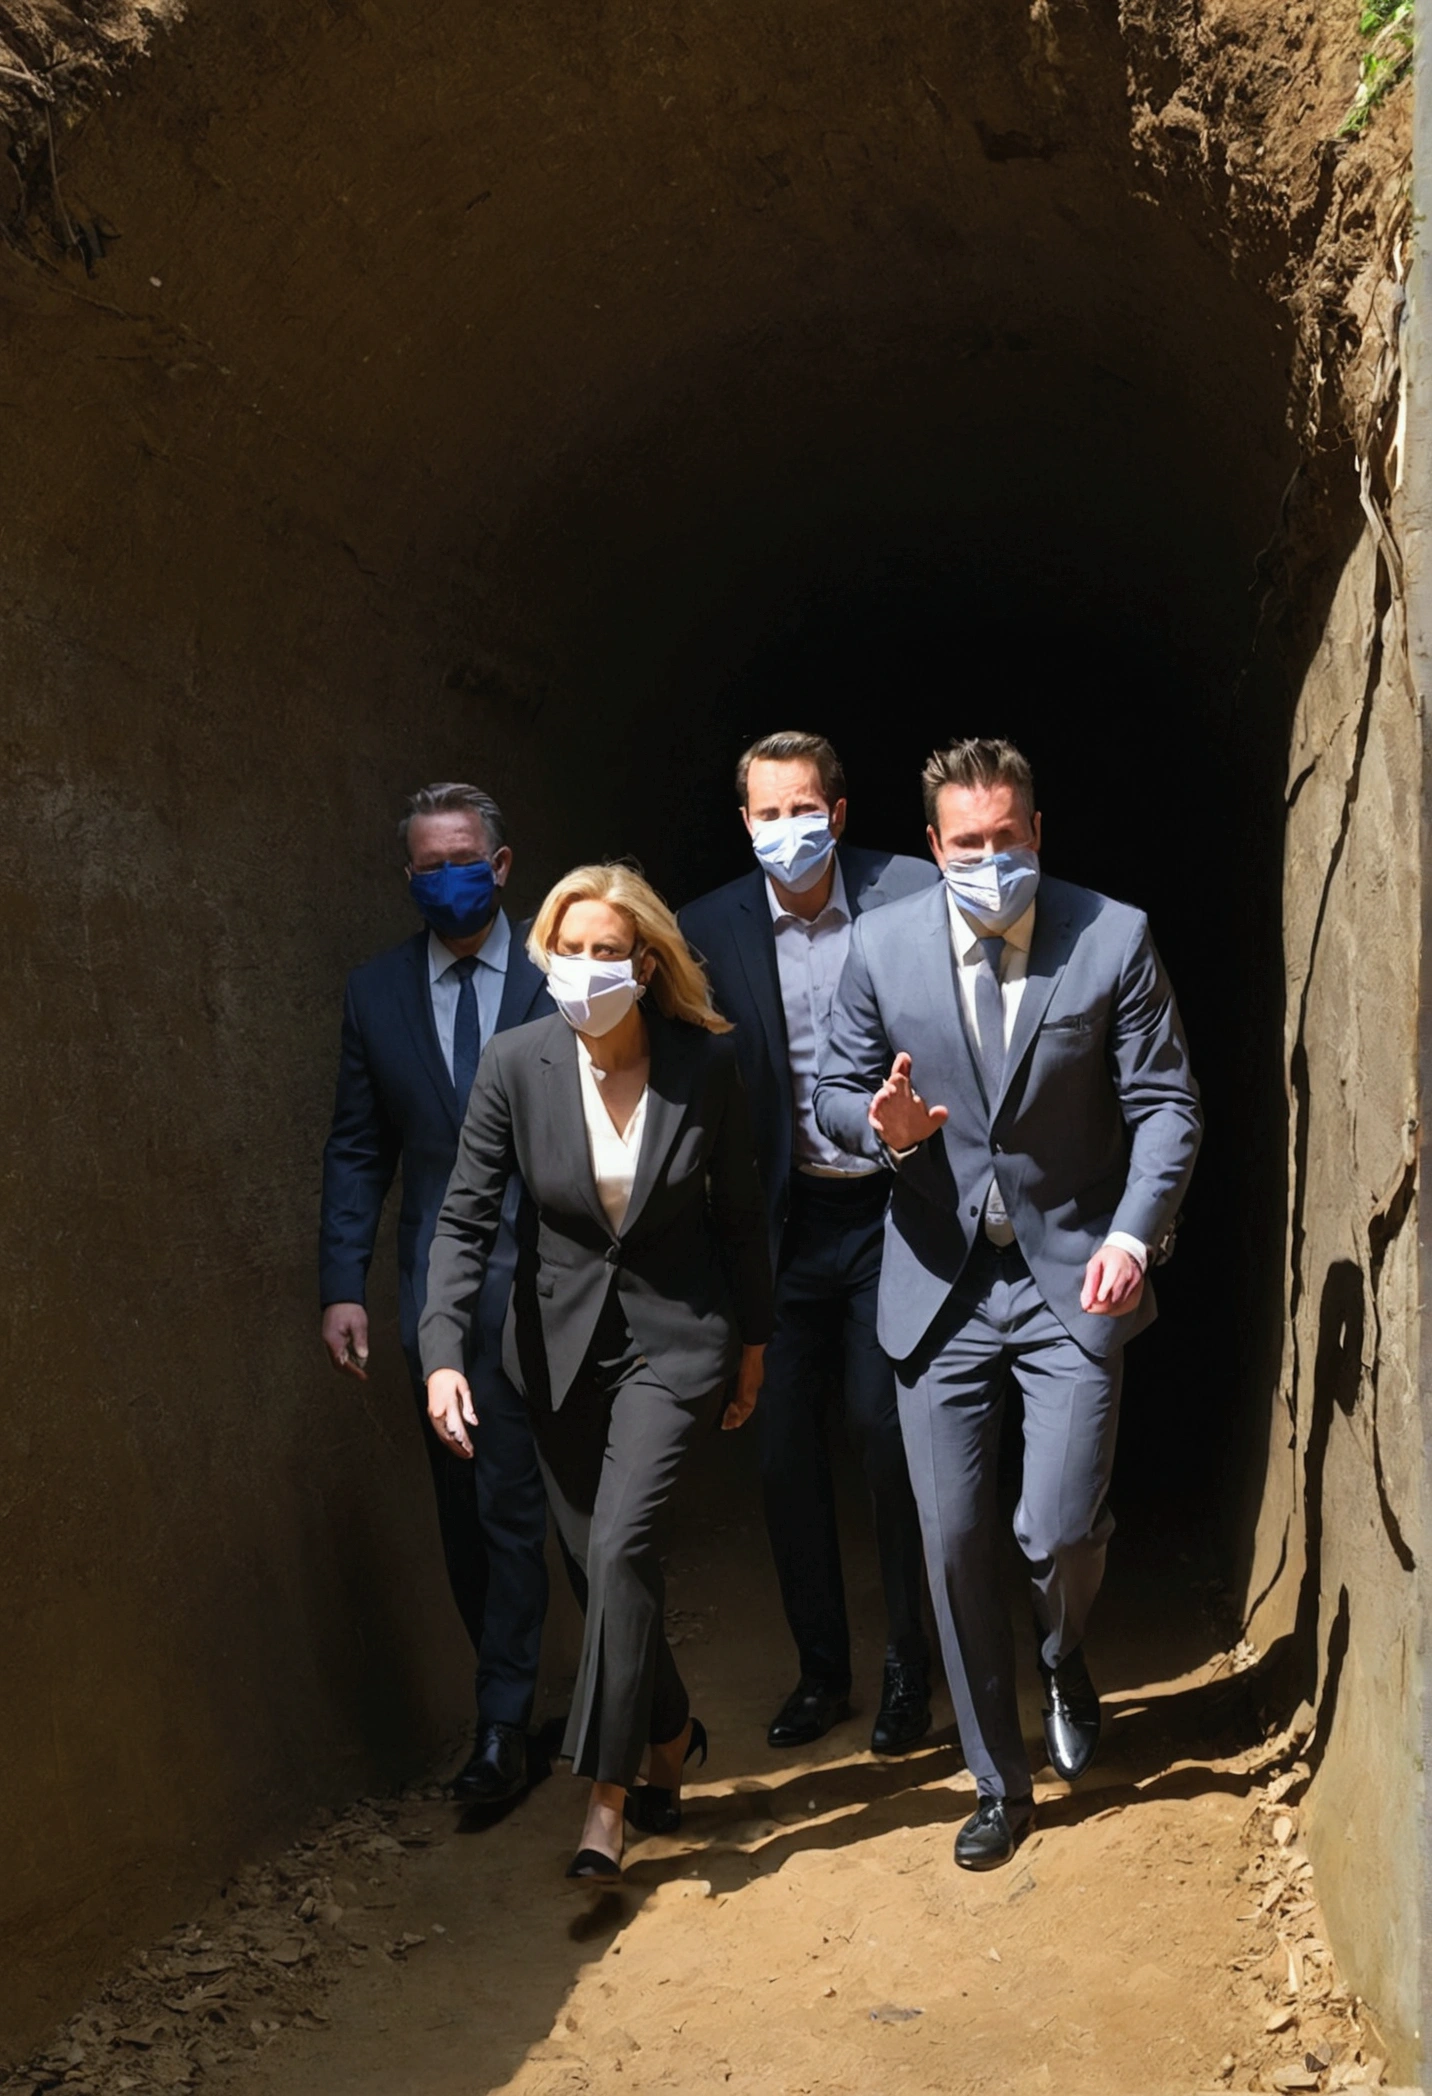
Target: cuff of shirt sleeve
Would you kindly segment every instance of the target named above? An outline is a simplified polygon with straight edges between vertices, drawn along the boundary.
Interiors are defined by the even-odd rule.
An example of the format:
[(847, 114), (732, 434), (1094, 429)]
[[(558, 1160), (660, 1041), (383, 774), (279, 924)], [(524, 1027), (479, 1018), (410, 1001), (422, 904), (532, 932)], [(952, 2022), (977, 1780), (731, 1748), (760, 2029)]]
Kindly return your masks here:
[(1111, 1246), (1125, 1251), (1133, 1258), (1139, 1266), (1141, 1272), (1146, 1272), (1149, 1258), (1149, 1248), (1145, 1243), (1127, 1233), (1120, 1231), (1111, 1231), (1104, 1241), (1105, 1246)]

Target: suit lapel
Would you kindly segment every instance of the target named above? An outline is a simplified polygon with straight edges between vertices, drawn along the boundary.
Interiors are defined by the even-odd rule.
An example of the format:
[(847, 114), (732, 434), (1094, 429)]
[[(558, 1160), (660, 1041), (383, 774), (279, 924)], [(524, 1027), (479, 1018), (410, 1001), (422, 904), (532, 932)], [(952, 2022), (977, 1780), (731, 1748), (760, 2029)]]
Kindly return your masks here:
[(1006, 1055), (999, 1098), (995, 1103), (995, 1113), (1008, 1093), (1009, 1088), (1034, 1039), (1071, 952), (1076, 935), (1072, 915), (1055, 904), (1036, 903), (1035, 923), (1025, 983)]
[(653, 1013), (649, 1026), (651, 1062), (642, 1135), (629, 1205), (619, 1234), (624, 1240), (637, 1222), (670, 1151), (691, 1099), (691, 1044), (676, 1028)]
[(760, 1017), (770, 1062), (778, 1075), (788, 1070), (789, 1053), (776, 953), (775, 939), (764, 875), (757, 871), (747, 878), (739, 902), (745, 921), (737, 942), (738, 954)]
[(410, 972), (408, 992), (403, 1001), (403, 1011), (420, 1063), (428, 1073), (456, 1134), (461, 1127), (455, 1088), (442, 1055), (433, 1014), (428, 968), (428, 933), (425, 929), (411, 941), (408, 948)]
[(526, 1022), (533, 1014), (533, 1009), (545, 988), (546, 978), (526, 953), (525, 938), (527, 927), (510, 926), (510, 942), (503, 991), (494, 1031), (504, 1031)]
[(543, 1044), (541, 1056), (553, 1141), (553, 1155), (572, 1159), (576, 1188), (597, 1226), (609, 1237), (610, 1228), (597, 1192), (582, 1100), (576, 1034), (564, 1023), (560, 1031), (553, 1029), (550, 1040)]
[(958, 982), (945, 885), (933, 887), (923, 913), (926, 935), (911, 952), (935, 1020), (935, 1036), (944, 1048), (944, 1066), (936, 1072), (913, 1070), (915, 1087), (928, 1102), (946, 1104), (951, 1111), (946, 1140), (952, 1144), (960, 1103), (972, 1098), (984, 1105), (983, 1081), (966, 1022)]

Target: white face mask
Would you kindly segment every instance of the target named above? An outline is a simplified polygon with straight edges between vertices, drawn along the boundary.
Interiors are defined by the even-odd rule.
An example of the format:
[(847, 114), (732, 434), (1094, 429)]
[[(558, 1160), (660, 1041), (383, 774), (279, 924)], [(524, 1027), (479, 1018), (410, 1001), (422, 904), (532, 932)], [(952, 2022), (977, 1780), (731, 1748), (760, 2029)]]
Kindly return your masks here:
[(805, 893), (818, 883), (824, 873), (836, 844), (827, 814), (811, 814), (751, 823), (752, 849), (763, 871), (791, 893)]
[(548, 990), (561, 1015), (574, 1030), (598, 1038), (619, 1024), (644, 992), (645, 985), (636, 982), (632, 959), (606, 960), (552, 954), (548, 956)]

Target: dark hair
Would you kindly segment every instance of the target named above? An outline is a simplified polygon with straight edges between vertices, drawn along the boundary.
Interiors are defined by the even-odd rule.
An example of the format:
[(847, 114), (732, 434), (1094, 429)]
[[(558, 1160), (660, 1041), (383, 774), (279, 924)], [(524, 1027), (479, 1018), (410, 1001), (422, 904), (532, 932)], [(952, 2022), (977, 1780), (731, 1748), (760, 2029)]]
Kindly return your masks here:
[(1034, 778), (1028, 761), (1015, 745), (1003, 739), (965, 738), (932, 753), (921, 772), (925, 814), (930, 826), (938, 827), (938, 797), (944, 786), (988, 789), (997, 785), (1007, 786), (1023, 800), (1027, 816), (1032, 822), (1035, 812)]
[(751, 764), (756, 761), (783, 762), (802, 759), (811, 761), (817, 768), (823, 793), (830, 808), (846, 794), (845, 776), (838, 756), (827, 737), (793, 730), (762, 736), (741, 755), (736, 768), (736, 786), (740, 807), (748, 806), (748, 775)]
[(476, 814), (484, 826), (491, 851), (496, 852), (505, 843), (505, 826), (501, 811), (495, 801), (479, 788), (465, 783), (442, 782), (419, 789), (408, 798), (404, 814), (398, 825), (398, 836), (406, 854), (409, 846), (409, 827), (414, 818), (454, 812)]

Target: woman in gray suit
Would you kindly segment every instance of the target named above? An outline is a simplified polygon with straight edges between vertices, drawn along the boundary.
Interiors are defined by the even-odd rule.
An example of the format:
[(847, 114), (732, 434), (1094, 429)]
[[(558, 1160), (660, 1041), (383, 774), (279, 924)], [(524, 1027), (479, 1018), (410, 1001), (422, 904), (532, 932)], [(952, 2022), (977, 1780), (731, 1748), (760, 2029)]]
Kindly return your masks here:
[[(567, 1876), (599, 1880), (620, 1876), (624, 1818), (650, 1832), (678, 1825), (681, 1770), (691, 1751), (706, 1747), (663, 1631), (664, 1585), (654, 1532), (683, 1454), (703, 1424), (739, 1427), (757, 1402), (773, 1292), (762, 1197), (729, 1024), (712, 1008), (708, 983), (666, 905), (639, 874), (623, 864), (579, 867), (552, 888), (527, 941), (560, 1014), (494, 1037), (481, 1060), (431, 1255), (420, 1339), (431, 1423), (448, 1447), (470, 1455), (469, 1428), (481, 1429), (462, 1367), (467, 1336), (511, 1175), (519, 1172), (530, 1197), (505, 1336), (504, 1369), (528, 1401), (550, 1504), (568, 1553), (582, 1576), (585, 1635), (563, 1752), (593, 1785), (581, 1844)], [(647, 1785), (633, 1789), (643, 1754), (649, 1752)]]

